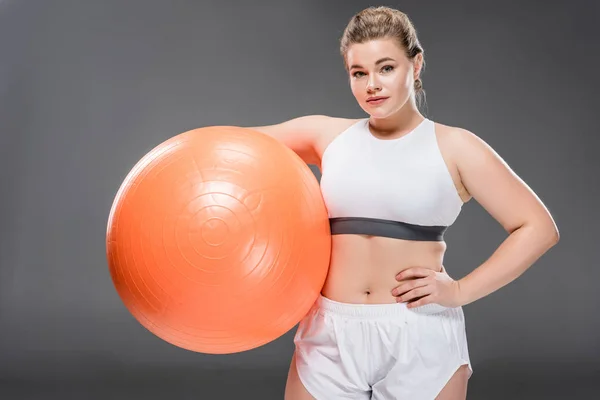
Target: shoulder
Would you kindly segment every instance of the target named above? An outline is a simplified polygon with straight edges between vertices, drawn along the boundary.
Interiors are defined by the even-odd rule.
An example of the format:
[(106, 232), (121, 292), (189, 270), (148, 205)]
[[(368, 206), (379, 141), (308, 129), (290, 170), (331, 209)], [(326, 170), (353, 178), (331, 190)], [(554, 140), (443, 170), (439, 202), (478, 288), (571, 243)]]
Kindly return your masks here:
[(319, 155), (322, 156), (326, 148), (341, 134), (354, 125), (364, 120), (364, 118), (348, 118), (324, 116), (318, 120), (314, 120), (319, 122), (319, 134), (315, 141), (315, 147)]
[(364, 118), (348, 118), (331, 116), (321, 115), (311, 115), (313, 116), (302, 117), (309, 119), (310, 123), (314, 124), (321, 133), (326, 134), (333, 134), (340, 133), (355, 124), (359, 122), (364, 120)]
[(325, 115), (309, 115), (295, 118), (285, 123), (288, 129), (300, 132), (304, 132), (315, 141), (328, 141), (353, 125), (365, 119), (337, 117)]
[(460, 175), (464, 178), (464, 174), (473, 170), (482, 170), (490, 165), (502, 165), (506, 166), (505, 162), (495, 150), (483, 139), (478, 135), (470, 130), (460, 127), (452, 126), (436, 123), (436, 135), (440, 149), (451, 161), (457, 169)]
[(459, 194), (464, 202), (468, 201), (472, 195), (467, 182), (472, 170), (484, 170), (484, 167), (494, 161), (500, 161), (500, 159), (490, 146), (473, 132), (464, 128), (435, 122), (435, 133), (438, 145), (443, 158), (447, 165)]
[(470, 140), (469, 137), (476, 136), (472, 132), (464, 128), (445, 124), (435, 121), (434, 122), (436, 133), (438, 140), (450, 143), (465, 140)]
[(436, 137), (440, 146), (450, 155), (454, 157), (462, 157), (467, 155), (474, 156), (478, 153), (484, 151), (493, 151), (487, 143), (475, 133), (467, 129), (460, 127), (448, 125), (437, 122), (435, 122)]

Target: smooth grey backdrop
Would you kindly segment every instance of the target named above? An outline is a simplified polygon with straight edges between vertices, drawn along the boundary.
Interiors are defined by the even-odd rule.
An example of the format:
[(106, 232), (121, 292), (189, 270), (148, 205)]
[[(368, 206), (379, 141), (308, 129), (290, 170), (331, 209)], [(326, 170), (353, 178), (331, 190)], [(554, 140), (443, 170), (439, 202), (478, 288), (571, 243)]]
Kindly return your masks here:
[[(389, 5), (407, 12), (414, 22), (426, 52), (427, 67), (423, 75), (429, 118), (469, 129), (488, 142), (545, 202), (558, 223), (562, 241), (518, 280), (490, 296), (464, 307), (473, 368), (469, 399), (580, 399), (600, 391), (599, 282), (596, 236), (600, 199), (597, 114), (599, 7), (596, 1), (401, 1), (377, 3), (366, 1), (232, 1), (2, 0), (0, 10), (0, 398), (178, 398), (282, 398), (295, 329), (266, 346), (242, 354), (215, 356), (187, 352), (160, 340), (140, 326), (125, 309), (112, 286), (105, 259), (106, 220), (116, 191), (133, 164), (155, 145), (180, 132), (206, 125), (262, 125), (310, 114), (364, 117), (351, 95), (338, 53), (338, 40), (350, 16), (369, 5)], [(458, 279), (483, 262), (506, 236), (501, 227), (472, 200), (449, 232), (445, 267)]]

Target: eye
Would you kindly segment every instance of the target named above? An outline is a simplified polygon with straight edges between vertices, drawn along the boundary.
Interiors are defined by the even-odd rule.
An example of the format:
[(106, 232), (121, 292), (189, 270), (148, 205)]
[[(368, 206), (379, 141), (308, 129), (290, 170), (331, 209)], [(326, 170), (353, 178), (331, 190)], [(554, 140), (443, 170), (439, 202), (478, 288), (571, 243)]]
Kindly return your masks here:
[[(394, 69), (394, 67), (390, 65), (385, 65), (387, 66), (382, 67), (381, 71), (385, 73), (392, 72)], [(351, 75), (355, 78), (360, 78), (365, 73), (358, 71), (354, 73)]]

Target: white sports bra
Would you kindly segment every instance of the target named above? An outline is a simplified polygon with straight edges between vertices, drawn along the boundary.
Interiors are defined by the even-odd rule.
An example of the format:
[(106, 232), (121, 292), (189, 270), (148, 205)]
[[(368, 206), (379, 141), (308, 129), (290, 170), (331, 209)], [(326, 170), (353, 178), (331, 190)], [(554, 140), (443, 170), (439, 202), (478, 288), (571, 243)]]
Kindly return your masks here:
[(320, 183), (322, 194), (328, 210), (332, 234), (362, 234), (423, 241), (441, 241), (446, 230), (456, 219), (461, 211), (463, 202), (457, 192), (449, 171), (443, 159), (436, 139), (434, 122), (426, 118), (412, 131), (397, 139), (379, 139), (371, 134), (368, 118), (355, 123), (335, 138), (324, 151), (321, 162), (322, 173)]

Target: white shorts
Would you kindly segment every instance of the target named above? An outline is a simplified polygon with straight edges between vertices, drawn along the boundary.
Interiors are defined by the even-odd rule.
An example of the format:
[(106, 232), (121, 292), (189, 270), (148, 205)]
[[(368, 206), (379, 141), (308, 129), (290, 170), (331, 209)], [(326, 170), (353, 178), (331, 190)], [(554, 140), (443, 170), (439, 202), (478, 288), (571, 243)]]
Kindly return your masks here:
[(449, 308), (433, 303), (409, 310), (404, 303), (382, 304), (349, 304), (336, 302), (321, 296), (300, 323), (294, 339), (296, 350), (296, 365), (299, 377), (308, 392), (318, 400), (345, 399), (363, 399), (386, 400), (390, 399), (433, 400), (461, 365), (469, 365), (469, 378), (473, 372), (468, 352), (464, 315), (461, 307)]

